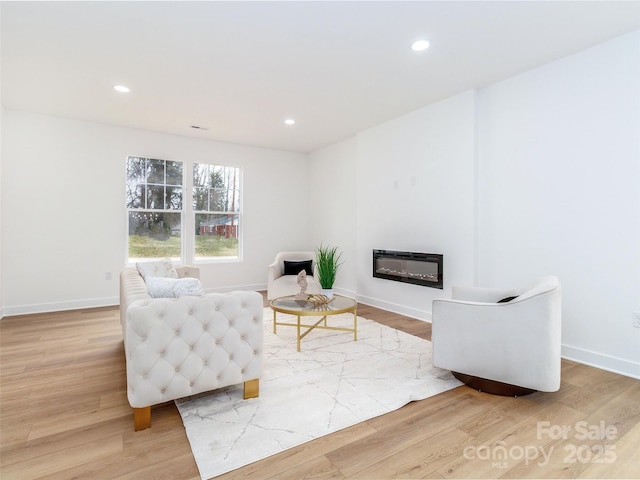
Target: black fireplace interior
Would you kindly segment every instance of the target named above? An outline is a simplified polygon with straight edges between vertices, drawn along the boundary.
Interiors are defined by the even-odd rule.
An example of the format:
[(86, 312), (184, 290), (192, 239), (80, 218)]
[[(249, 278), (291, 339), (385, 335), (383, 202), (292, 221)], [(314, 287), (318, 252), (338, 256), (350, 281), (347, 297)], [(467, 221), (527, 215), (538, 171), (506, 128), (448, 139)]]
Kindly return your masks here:
[(373, 250), (373, 276), (379, 278), (435, 288), (443, 289), (443, 255), (413, 252), (408, 252), (385, 250)]

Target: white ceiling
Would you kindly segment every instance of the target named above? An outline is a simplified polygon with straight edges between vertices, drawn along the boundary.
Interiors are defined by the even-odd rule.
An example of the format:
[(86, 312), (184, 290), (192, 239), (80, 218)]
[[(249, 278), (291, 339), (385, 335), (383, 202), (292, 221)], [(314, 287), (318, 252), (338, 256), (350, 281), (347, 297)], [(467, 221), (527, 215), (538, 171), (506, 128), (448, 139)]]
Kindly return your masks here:
[[(309, 152), (352, 136), (357, 132), (468, 89), (485, 86), (597, 44), (640, 27), (640, 1), (506, 2), (469, 1), (245, 2), (4, 2), (0, 3), (1, 39), (1, 90), (3, 107), (156, 131), (299, 152)], [(414, 53), (409, 46), (417, 38), (427, 38), (432, 46), (423, 53)], [(123, 96), (112, 89), (114, 84), (126, 84), (133, 91)], [(298, 122), (288, 127), (282, 121), (290, 116)], [(190, 125), (201, 125), (209, 130), (194, 130)]]

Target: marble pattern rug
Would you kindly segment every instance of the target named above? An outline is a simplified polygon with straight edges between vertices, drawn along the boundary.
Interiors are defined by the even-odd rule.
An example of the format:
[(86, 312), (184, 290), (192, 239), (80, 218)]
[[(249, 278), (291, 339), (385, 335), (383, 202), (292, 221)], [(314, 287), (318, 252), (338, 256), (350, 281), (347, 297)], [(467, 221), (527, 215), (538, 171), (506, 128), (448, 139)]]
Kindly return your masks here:
[[(296, 351), (295, 328), (278, 326), (277, 334), (273, 334), (273, 311), (264, 309), (264, 372), (260, 382), (260, 397), (243, 401), (243, 385), (228, 387), (195, 397), (176, 401), (202, 479), (209, 479), (287, 449), (397, 409), (412, 401), (426, 398), (461, 385), (449, 372), (432, 366), (430, 342), (358, 316), (358, 340), (354, 342), (352, 333), (327, 330), (315, 330), (302, 339), (300, 352)], [(353, 314), (329, 316), (329, 326), (353, 326)], [(278, 320), (290, 321), (296, 317), (278, 315)]]

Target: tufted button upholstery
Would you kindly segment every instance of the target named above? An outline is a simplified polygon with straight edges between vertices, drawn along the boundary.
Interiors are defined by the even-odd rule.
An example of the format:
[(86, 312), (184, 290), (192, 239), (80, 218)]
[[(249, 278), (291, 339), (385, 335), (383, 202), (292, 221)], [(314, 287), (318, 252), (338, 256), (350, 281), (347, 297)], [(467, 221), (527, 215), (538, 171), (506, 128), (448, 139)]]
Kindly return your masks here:
[(141, 408), (258, 378), (262, 375), (263, 313), (263, 296), (256, 292), (236, 292), (170, 299), (149, 297), (143, 280), (135, 269), (121, 273), (121, 319), (125, 346), (128, 401), (133, 408)]

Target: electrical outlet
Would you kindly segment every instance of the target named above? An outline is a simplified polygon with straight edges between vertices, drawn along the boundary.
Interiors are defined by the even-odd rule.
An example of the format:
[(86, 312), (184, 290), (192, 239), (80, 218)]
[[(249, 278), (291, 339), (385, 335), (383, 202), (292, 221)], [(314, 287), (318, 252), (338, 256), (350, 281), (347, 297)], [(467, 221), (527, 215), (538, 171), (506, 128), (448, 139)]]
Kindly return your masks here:
[(106, 272), (105, 275), (105, 280), (110, 281), (108, 280), (112, 280), (112, 272)]
[(633, 327), (638, 328), (640, 328), (640, 312), (633, 312), (632, 315), (632, 323)]

